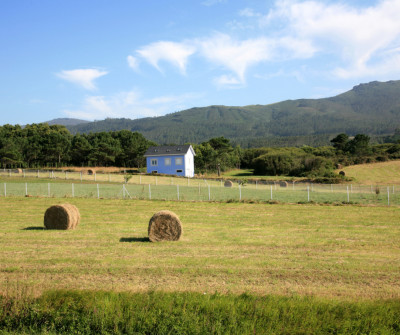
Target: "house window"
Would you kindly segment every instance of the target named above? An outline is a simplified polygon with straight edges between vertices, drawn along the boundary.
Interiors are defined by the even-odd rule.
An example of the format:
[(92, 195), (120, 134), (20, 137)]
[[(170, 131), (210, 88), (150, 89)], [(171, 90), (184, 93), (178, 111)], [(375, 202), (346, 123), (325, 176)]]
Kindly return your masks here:
[(177, 157), (179, 158), (175, 158), (175, 165), (182, 165), (183, 163), (183, 161), (181, 157)]
[(156, 159), (151, 159), (151, 166), (157, 166), (158, 164), (158, 160)]
[(165, 158), (164, 161), (165, 166), (170, 166), (171, 164), (171, 158)]
[(175, 171), (178, 173), (182, 173), (184, 171), (180, 169)]

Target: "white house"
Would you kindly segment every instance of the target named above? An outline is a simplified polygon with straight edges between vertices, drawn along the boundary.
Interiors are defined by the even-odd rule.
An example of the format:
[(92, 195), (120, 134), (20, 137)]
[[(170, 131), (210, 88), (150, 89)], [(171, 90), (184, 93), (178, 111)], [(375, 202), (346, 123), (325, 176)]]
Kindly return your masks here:
[(190, 145), (178, 145), (174, 146), (166, 146), (150, 147), (143, 156), (146, 157), (147, 169), (147, 173), (157, 173), (190, 177), (194, 177), (194, 159), (195, 153), (193, 147)]

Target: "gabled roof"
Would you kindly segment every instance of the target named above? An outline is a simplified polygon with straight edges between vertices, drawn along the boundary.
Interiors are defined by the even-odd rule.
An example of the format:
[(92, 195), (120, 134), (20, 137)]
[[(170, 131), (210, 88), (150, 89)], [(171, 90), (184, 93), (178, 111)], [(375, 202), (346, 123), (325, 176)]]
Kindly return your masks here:
[(190, 149), (192, 152), (194, 156), (196, 154), (195, 153), (191, 145), (176, 145), (172, 146), (165, 146), (149, 147), (145, 153), (144, 155), (145, 157), (150, 156), (158, 156), (177, 155), (185, 155)]

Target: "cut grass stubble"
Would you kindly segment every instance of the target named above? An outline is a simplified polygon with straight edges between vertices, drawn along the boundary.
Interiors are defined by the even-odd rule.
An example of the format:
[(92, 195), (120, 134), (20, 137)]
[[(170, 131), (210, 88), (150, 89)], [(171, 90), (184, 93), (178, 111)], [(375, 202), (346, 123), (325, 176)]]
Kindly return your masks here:
[[(198, 203), (155, 201), (137, 201), (82, 199), (71, 199), (71, 203), (79, 208), (82, 218), (79, 227), (72, 231), (43, 231), (43, 214), (45, 209), (54, 204), (55, 199), (39, 198), (0, 198), (0, 242), (2, 246), (0, 257), (0, 293), (12, 294), (24, 287), (29, 295), (38, 295), (49, 289), (95, 289), (138, 292), (151, 290), (172, 292), (179, 291), (235, 293), (294, 295), (311, 295), (328, 298), (347, 299), (398, 299), (400, 295), (400, 230), (398, 208), (345, 206), (281, 205), (226, 203)], [(148, 243), (147, 232), (149, 218), (160, 209), (171, 210), (180, 216), (185, 234), (180, 242)]]

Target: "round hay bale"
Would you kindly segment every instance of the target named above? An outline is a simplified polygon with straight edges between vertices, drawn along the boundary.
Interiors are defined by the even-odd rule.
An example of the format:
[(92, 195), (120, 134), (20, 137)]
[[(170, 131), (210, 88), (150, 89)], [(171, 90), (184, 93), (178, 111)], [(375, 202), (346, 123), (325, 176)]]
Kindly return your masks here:
[(18, 170), (17, 168), (15, 172), (18, 174), (20, 174), (24, 171), (22, 169), (18, 168)]
[(77, 207), (71, 204), (64, 204), (60, 205), (55, 205), (48, 208), (45, 213), (44, 218), (44, 224), (45, 228), (50, 229), (57, 229), (62, 230), (75, 229), (80, 222), (80, 215), (79, 211)]
[(339, 175), (344, 176), (346, 175), (345, 172), (346, 171), (341, 171), (340, 170)]
[(233, 186), (233, 182), (229, 180), (227, 180), (226, 182), (225, 180), (224, 187), (232, 187)]
[(148, 231), (149, 238), (151, 242), (168, 241), (176, 241), (180, 239), (182, 232), (182, 227), (181, 222), (177, 215), (169, 210), (163, 210), (158, 212), (153, 215), (149, 222)]
[(94, 174), (94, 170), (90, 169), (89, 168), (87, 172), (89, 176), (90, 175), (93, 175)]

